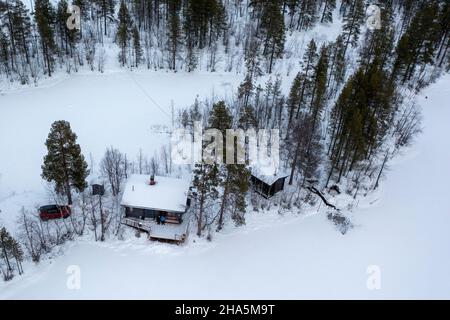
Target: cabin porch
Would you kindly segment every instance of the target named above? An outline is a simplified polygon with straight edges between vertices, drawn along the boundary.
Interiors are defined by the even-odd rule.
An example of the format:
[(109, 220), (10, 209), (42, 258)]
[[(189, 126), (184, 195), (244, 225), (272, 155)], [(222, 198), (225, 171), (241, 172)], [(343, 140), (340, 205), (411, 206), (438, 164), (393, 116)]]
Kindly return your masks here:
[(189, 221), (189, 216), (185, 215), (183, 218), (181, 223), (172, 223), (158, 224), (154, 218), (144, 218), (124, 217), (122, 220), (122, 224), (129, 226), (147, 233), (150, 240), (173, 242), (177, 243), (181, 243), (185, 241), (188, 235)]

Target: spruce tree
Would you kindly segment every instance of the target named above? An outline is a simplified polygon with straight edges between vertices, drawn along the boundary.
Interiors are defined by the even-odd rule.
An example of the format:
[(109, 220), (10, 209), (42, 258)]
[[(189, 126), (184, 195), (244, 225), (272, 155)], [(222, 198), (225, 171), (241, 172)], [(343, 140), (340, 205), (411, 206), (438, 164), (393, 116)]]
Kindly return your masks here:
[(48, 153), (44, 158), (44, 163), (42, 166), (42, 178), (49, 182), (54, 182), (56, 193), (66, 195), (69, 206), (72, 204), (72, 187), (78, 192), (84, 191), (87, 186), (86, 179), (88, 175), (88, 166), (81, 152), (80, 146), (76, 142), (77, 136), (71, 129), (69, 122), (61, 120), (53, 123), (50, 132), (46, 141), (46, 145)]
[(35, 10), (34, 8), (35, 19), (40, 37), (41, 45), (47, 72), (48, 76), (52, 75), (54, 60), (53, 56), (56, 51), (56, 46), (54, 37), (54, 33), (55, 13), (54, 9), (48, 0), (36, 0), (35, 3)]

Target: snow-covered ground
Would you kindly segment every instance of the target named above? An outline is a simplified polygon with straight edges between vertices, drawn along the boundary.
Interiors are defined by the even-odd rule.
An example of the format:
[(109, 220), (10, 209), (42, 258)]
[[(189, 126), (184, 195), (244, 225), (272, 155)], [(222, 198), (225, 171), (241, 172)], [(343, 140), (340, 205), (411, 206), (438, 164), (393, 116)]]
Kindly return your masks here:
[(209, 73), (135, 72), (122, 71), (105, 74), (77, 74), (49, 81), (47, 85), (34, 88), (27, 88), (0, 94), (0, 211), (0, 221), (10, 230), (14, 230), (16, 216), (22, 206), (32, 209), (47, 199), (46, 186), (40, 177), (41, 167), (46, 150), (44, 144), (52, 123), (57, 120), (67, 120), (78, 137), (78, 141), (89, 165), (96, 171), (105, 151), (110, 145), (127, 154), (129, 160), (135, 160), (141, 148), (144, 155), (150, 157), (160, 150), (161, 146), (169, 142), (168, 130), (172, 121), (172, 104), (176, 118), (178, 109), (192, 105), (197, 97), (202, 101), (217, 95), (222, 98), (231, 98), (243, 76), (230, 73)]
[[(98, 243), (82, 240), (65, 245), (63, 255), (34, 267), (26, 265), (26, 274), (0, 286), (0, 298), (278, 298), (450, 298), (450, 207), (448, 185), (450, 178), (450, 128), (448, 124), (450, 117), (450, 76), (447, 75), (424, 91), (419, 100), (424, 116), (424, 131), (411, 150), (391, 165), (388, 176), (377, 193), (362, 201), (352, 216), (356, 227), (343, 237), (328, 221), (324, 214), (308, 215), (287, 214), (282, 217), (273, 212), (248, 215), (245, 227), (227, 229), (210, 243), (191, 236), (188, 244), (180, 247), (166, 244), (150, 243), (145, 239), (129, 237), (124, 241)], [(71, 122), (85, 151), (94, 152), (98, 160), (103, 150), (95, 149), (95, 141), (101, 139), (127, 152), (151, 139), (149, 127), (158, 112), (146, 99), (134, 99), (144, 93), (131, 82), (125, 73), (102, 78), (100, 88), (96, 85), (100, 80), (93, 77), (72, 77), (70, 86), (62, 83), (51, 90), (57, 95), (51, 100), (45, 88), (1, 97), (0, 141), (0, 167), (3, 175), (0, 185), (14, 191), (28, 184), (30, 190), (39, 188), (38, 172), (44, 150), (43, 145), (51, 121), (63, 117)], [(178, 83), (171, 84), (171, 75), (148, 85), (157, 98), (163, 91), (178, 92), (179, 101), (192, 101), (196, 93), (210, 93), (212, 85), (218, 87), (237, 83), (220, 75), (196, 79), (196, 92), (191, 92)], [(72, 265), (80, 267), (80, 290), (69, 290), (67, 283)], [(111, 96), (123, 105), (130, 105), (130, 114), (119, 123), (111, 120), (117, 115), (116, 103), (109, 104)], [(367, 285), (368, 278), (373, 279), (373, 270), (379, 271), (380, 288), (371, 291)], [(198, 90), (198, 81), (204, 81), (203, 91)], [(125, 88), (119, 88), (114, 80), (118, 78)], [(144, 83), (149, 76), (135, 77)], [(171, 102), (160, 100), (159, 105), (166, 106)], [(0, 198), (0, 206), (11, 201)], [(120, 133), (131, 130), (126, 138)], [(32, 108), (41, 100), (41, 108)], [(4, 139), (14, 134), (16, 139)], [(92, 96), (105, 98), (91, 100)], [(187, 78), (184, 85), (191, 85)], [(33, 125), (37, 120), (42, 126)], [(132, 146), (129, 141), (135, 139)]]

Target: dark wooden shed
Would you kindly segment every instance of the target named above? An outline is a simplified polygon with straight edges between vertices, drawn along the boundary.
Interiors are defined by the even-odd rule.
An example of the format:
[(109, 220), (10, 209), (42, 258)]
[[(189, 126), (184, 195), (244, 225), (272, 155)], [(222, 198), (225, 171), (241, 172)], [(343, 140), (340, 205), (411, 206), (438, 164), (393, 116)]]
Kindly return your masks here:
[(272, 197), (276, 194), (284, 190), (285, 181), (288, 176), (283, 174), (267, 176), (262, 175), (252, 174), (250, 179), (252, 187), (253, 187), (254, 191), (261, 195), (267, 199)]

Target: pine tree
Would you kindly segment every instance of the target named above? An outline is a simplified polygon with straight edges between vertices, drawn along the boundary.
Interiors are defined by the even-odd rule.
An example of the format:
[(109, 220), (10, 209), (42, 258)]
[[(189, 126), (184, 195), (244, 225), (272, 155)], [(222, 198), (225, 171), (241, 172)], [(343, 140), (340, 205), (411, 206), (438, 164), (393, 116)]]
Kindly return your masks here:
[(348, 9), (344, 17), (343, 33), (345, 44), (344, 54), (346, 52), (350, 43), (354, 48), (356, 46), (359, 39), (361, 25), (363, 24), (365, 16), (364, 5), (364, 0), (351, 0), (351, 5), (350, 3)]
[(227, 189), (228, 197), (226, 198), (224, 203), (231, 212), (231, 217), (237, 227), (245, 224), (245, 214), (247, 205), (246, 202), (246, 197), (249, 187), (250, 172), (245, 164), (235, 164), (227, 166), (227, 174), (224, 185)]
[(388, 63), (391, 57), (394, 44), (395, 33), (392, 24), (392, 15), (389, 9), (383, 9), (381, 14), (382, 20), (380, 29), (371, 30), (367, 30), (365, 40), (362, 48), (360, 52), (360, 57), (359, 59), (360, 65), (367, 67), (376, 59), (378, 60), (383, 69)]
[(196, 69), (198, 61), (197, 59), (197, 55), (195, 41), (196, 41), (195, 36), (195, 31), (193, 30), (193, 26), (189, 19), (185, 19), (185, 22), (183, 26), (184, 31), (185, 35), (186, 53), (186, 68), (188, 72), (194, 71)]
[[(293, 140), (290, 143), (294, 152), (292, 156), (291, 170), (289, 184), (293, 183), (296, 170), (299, 166), (303, 173), (302, 187), (306, 180), (315, 176), (317, 168), (319, 164), (320, 144), (320, 138), (318, 132), (318, 125), (321, 119), (321, 113), (324, 108), (326, 99), (326, 91), (328, 64), (328, 55), (327, 48), (323, 46), (317, 63), (314, 67), (314, 71), (311, 82), (311, 91), (309, 105), (308, 109), (303, 110), (301, 117), (297, 121), (293, 128), (293, 132), (290, 134)], [(294, 79), (293, 87), (295, 88), (296, 84)]]
[(298, 102), (296, 114), (296, 119), (298, 119), (299, 114), (302, 108), (306, 106), (307, 97), (311, 95), (312, 81), (312, 77), (315, 65), (316, 65), (318, 57), (317, 50), (317, 46), (313, 38), (308, 45), (307, 49), (304, 55), (302, 63), (302, 73), (300, 77), (302, 83), (300, 92), (298, 98)]
[(286, 6), (288, 10), (289, 20), (289, 29), (292, 29), (293, 27), (294, 21), (294, 17), (296, 14), (297, 13), (300, 0), (286, 0), (285, 2), (285, 6)]
[(142, 50), (140, 42), (140, 35), (138, 30), (136, 26), (133, 27), (132, 36), (133, 42), (134, 62), (135, 62), (134, 66), (137, 68), (140, 63), (142, 59)]
[(168, 25), (168, 45), (171, 58), (170, 61), (170, 67), (172, 70), (176, 70), (176, 62), (177, 56), (181, 43), (180, 36), (181, 38), (180, 19), (179, 14), (181, 3), (179, 0), (169, 0), (168, 9), (169, 18)]
[(6, 270), (1, 269), (3, 276), (4, 280), (7, 281), (13, 278), (14, 274), (13, 273), (13, 269), (11, 259), (10, 236), (10, 235), (3, 226), (0, 230), (0, 257), (4, 262), (6, 269)]
[(124, 1), (122, 0), (120, 4), (118, 15), (118, 27), (116, 35), (116, 41), (120, 48), (119, 61), (123, 67), (127, 62), (127, 53), (129, 44), (132, 34), (132, 21), (130, 16), (126, 5)]
[[(234, 141), (230, 142), (225, 138), (223, 147), (224, 153), (225, 164), (218, 166), (219, 172), (219, 184), (223, 189), (220, 201), (220, 206), (217, 224), (217, 231), (222, 230), (226, 212), (231, 210), (231, 216), (237, 225), (241, 225), (245, 222), (244, 215), (246, 206), (245, 197), (248, 190), (248, 183), (250, 175), (248, 170), (244, 164), (236, 163), (236, 150)], [(210, 115), (208, 127), (220, 130), (222, 135), (226, 137), (227, 130), (232, 128), (233, 117), (223, 101), (214, 104)], [(226, 154), (233, 154), (233, 159), (228, 159)], [(226, 151), (230, 146), (231, 150)]]
[(258, 127), (258, 123), (255, 115), (255, 111), (253, 107), (249, 105), (245, 107), (241, 108), (239, 115), (238, 126), (238, 128), (245, 130), (253, 129), (257, 129)]
[[(208, 125), (208, 129), (216, 129), (221, 132), (223, 137), (225, 137), (227, 129), (231, 129), (232, 125), (232, 116), (224, 101), (219, 101), (213, 105), (212, 109), (209, 116)], [(222, 158), (224, 163), (226, 160), (226, 142), (223, 138), (223, 145), (220, 147), (223, 151), (223, 156)]]
[(40, 39), (46, 67), (46, 71), (49, 77), (52, 75), (54, 59), (53, 58), (53, 54), (56, 53), (56, 46), (54, 36), (54, 28), (55, 14), (54, 9), (48, 0), (35, 0), (35, 19), (40, 37)]
[(116, 1), (114, 0), (93, 0), (95, 4), (98, 9), (101, 16), (103, 20), (103, 32), (106, 37), (107, 33), (107, 30), (108, 20), (112, 18), (110, 17), (113, 16), (116, 3)]
[[(18, 68), (24, 64), (30, 64), (30, 54), (29, 43), (31, 35), (31, 23), (28, 10), (20, 0), (12, 0), (4, 3), (0, 3), (0, 27), (8, 30), (12, 52), (11, 57), (12, 67)], [(22, 61), (15, 62), (16, 59), (20, 59)]]
[(260, 64), (260, 59), (259, 55), (260, 51), (259, 49), (260, 45), (259, 41), (253, 36), (245, 50), (245, 61), (246, 69), (249, 80), (253, 83), (254, 80), (262, 75), (262, 72)]
[(16, 264), (17, 269), (20, 275), (24, 273), (22, 265), (22, 263), (24, 259), (24, 254), (22, 249), (21, 246), (17, 240), (12, 237), (10, 237), (10, 244), (9, 244), (11, 251), (11, 255), (14, 257)]
[[(337, 89), (343, 82), (345, 77), (346, 69), (346, 65), (345, 48), (343, 39), (342, 35), (339, 35), (334, 43), (331, 44), (329, 49), (330, 53), (330, 65), (328, 81), (327, 85), (330, 89), (330, 95), (334, 95), (337, 91)], [(333, 79), (333, 84), (330, 83)]]
[(220, 0), (187, 0), (185, 4), (183, 28), (187, 38), (188, 38), (193, 42), (189, 45), (197, 46), (201, 49), (208, 45), (210, 48), (215, 43), (224, 29), (226, 16), (224, 8)]
[(7, 281), (12, 279), (14, 275), (13, 259), (15, 260), (17, 269), (20, 275), (23, 273), (21, 262), (23, 261), (23, 252), (21, 248), (19, 243), (14, 239), (6, 229), (3, 226), (0, 230), (0, 257), (4, 262), (6, 269), (5, 271), (0, 265), (0, 269), (2, 272), (4, 280)]
[(9, 53), (9, 43), (6, 36), (0, 28), (0, 63), (2, 67), (4, 73), (8, 76), (9, 76), (11, 71), (10, 72)]
[(287, 129), (287, 132), (289, 132), (295, 112), (300, 106), (300, 94), (303, 82), (304, 82), (303, 78), (303, 74), (299, 72), (294, 79), (290, 90), (287, 102), (289, 113)]
[(273, 64), (275, 59), (282, 57), (284, 51), (285, 35), (284, 17), (281, 11), (282, 9), (282, 4), (281, 0), (265, 1), (262, 11), (261, 22), (260, 26), (263, 31), (262, 41), (264, 42), (263, 54), (268, 61), (268, 72), (272, 73)]
[(0, 3), (0, 10), (1, 18), (0, 23), (1, 21), (0, 27), (5, 29), (8, 30), (9, 35), (10, 39), (10, 46), (12, 53), (10, 56), (11, 62), (11, 66), (14, 70), (16, 65), (15, 61), (16, 53), (16, 47), (14, 34), (13, 17), (13, 6), (8, 2), (4, 3)]
[(298, 30), (307, 30), (313, 27), (313, 26), (316, 22), (318, 18), (318, 9), (319, 9), (317, 0), (304, 0), (300, 1), (300, 11), (298, 16), (297, 27)]
[(333, 108), (330, 124), (331, 137), (329, 146), (330, 168), (327, 183), (332, 179), (333, 175), (337, 171), (337, 182), (349, 172), (353, 170), (359, 161), (370, 158), (374, 154), (384, 138), (389, 128), (389, 123), (393, 110), (396, 88), (389, 80), (388, 74), (380, 66), (379, 61), (375, 60), (368, 68), (360, 68), (347, 82)]
[(436, 58), (438, 61), (438, 66), (441, 67), (445, 61), (446, 55), (449, 60), (450, 58), (449, 50), (450, 44), (450, 31), (448, 27), (450, 24), (450, 2), (445, 2), (441, 9), (438, 19), (438, 23), (439, 25), (437, 33), (437, 37), (438, 41), (436, 42), (437, 46), (437, 53)]
[(212, 203), (217, 199), (218, 195), (217, 188), (219, 184), (219, 174), (217, 164), (208, 164), (203, 161), (196, 163), (193, 172), (193, 186), (195, 190), (194, 198), (196, 202), (197, 210), (197, 236), (201, 236), (204, 228), (208, 222), (207, 216)]
[(327, 82), (328, 62), (328, 51), (326, 45), (321, 48), (320, 56), (317, 64), (315, 70), (311, 100), (309, 113), (313, 116), (313, 130), (317, 124), (318, 120), (323, 109), (326, 98), (326, 92), (327, 88), (326, 86)]
[[(232, 124), (232, 117), (228, 109), (223, 101), (214, 104), (210, 115), (209, 122), (209, 128), (215, 128), (221, 131), (223, 136), (227, 137), (226, 136), (226, 130), (231, 128)], [(228, 165), (223, 164), (219, 166), (219, 173), (220, 177), (219, 184), (223, 189), (223, 192), (220, 201), (221, 201), (218, 220), (217, 229), (218, 230), (222, 229), (223, 225), (225, 209), (229, 205), (228, 203), (231, 180), (231, 176)], [(226, 156), (226, 138), (224, 140), (223, 152), (224, 160), (228, 163), (233, 159), (227, 159)], [(234, 142), (233, 145), (234, 148)]]
[(238, 97), (241, 103), (244, 108), (248, 105), (251, 95), (252, 96), (254, 89), (254, 81), (263, 74), (260, 65), (259, 48), (259, 44), (256, 38), (252, 37), (245, 51), (245, 61), (247, 73), (243, 81), (240, 85), (238, 89)]
[[(91, 1), (89, 0), (73, 0), (72, 3), (74, 5), (79, 7), (80, 8), (80, 12), (88, 12), (91, 7)], [(81, 13), (80, 20), (80, 25), (79, 36), (81, 40), (83, 37), (83, 31), (82, 33), (83, 27), (83, 23), (86, 19), (86, 15), (82, 14)]]
[(68, 7), (68, 4), (66, 0), (62, 0), (57, 4), (56, 19), (56, 23), (58, 32), (60, 39), (60, 46), (61, 52), (65, 52), (66, 56), (70, 54), (72, 57), (74, 47), (77, 39), (77, 33), (76, 29), (70, 30), (67, 26), (67, 21), (70, 15), (67, 11)]
[(247, 74), (244, 79), (242, 83), (240, 85), (238, 89), (238, 98), (241, 102), (241, 106), (244, 108), (247, 107), (250, 97), (252, 94), (254, 87), (250, 74)]
[(439, 41), (438, 37), (440, 26), (437, 19), (439, 10), (439, 5), (435, 2), (430, 2), (423, 5), (413, 18), (410, 25), (399, 41), (396, 50), (396, 59), (392, 73), (392, 78), (401, 77), (402, 84), (412, 78), (418, 66), (424, 66), (433, 62), (436, 48)]
[(321, 19), (321, 23), (332, 23), (333, 21), (333, 13), (336, 7), (336, 0), (325, 0), (323, 5), (323, 9)]
[(87, 164), (81, 152), (80, 146), (76, 142), (77, 135), (72, 132), (69, 122), (62, 120), (53, 123), (46, 144), (48, 152), (44, 159), (44, 163), (42, 166), (42, 176), (46, 181), (55, 183), (55, 191), (59, 194), (65, 194), (69, 205), (72, 205), (72, 188), (81, 193), (87, 186), (86, 179), (88, 175)]

